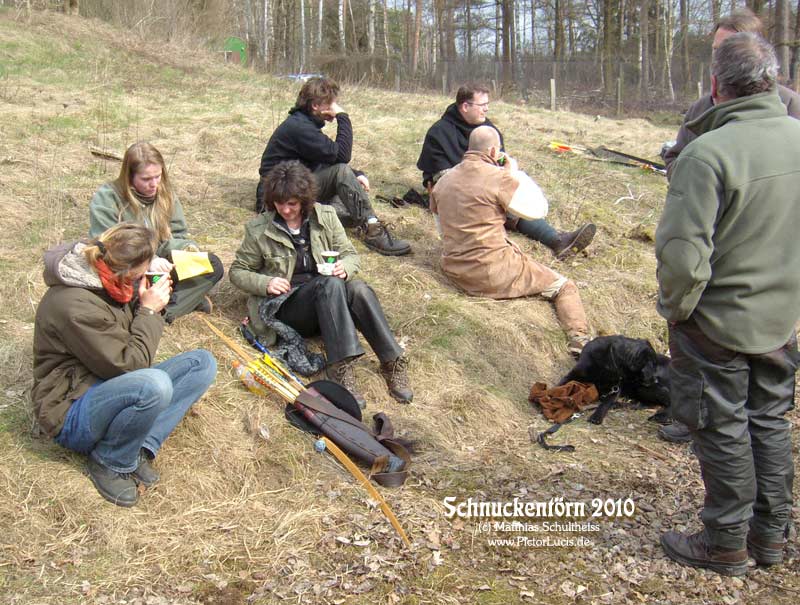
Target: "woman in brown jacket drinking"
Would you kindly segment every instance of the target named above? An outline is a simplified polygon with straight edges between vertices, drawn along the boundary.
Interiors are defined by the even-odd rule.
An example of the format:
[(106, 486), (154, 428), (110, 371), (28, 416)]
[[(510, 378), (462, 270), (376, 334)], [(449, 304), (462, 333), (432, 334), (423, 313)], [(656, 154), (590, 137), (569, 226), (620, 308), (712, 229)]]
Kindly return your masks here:
[(61, 446), (88, 455), (87, 472), (102, 497), (120, 506), (133, 506), (138, 500), (137, 484), (150, 487), (160, 479), (150, 463), (166, 439), (194, 402), (203, 395), (215, 378), (216, 362), (207, 350), (189, 351), (152, 366), (164, 325), (162, 311), (170, 299), (171, 280), (165, 275), (155, 283), (144, 277), (157, 248), (155, 234), (144, 225), (121, 222), (92, 240), (62, 245), (45, 252), (44, 280), (49, 287), (36, 312), (34, 339), (34, 382), (32, 398), (36, 418), (43, 430)]

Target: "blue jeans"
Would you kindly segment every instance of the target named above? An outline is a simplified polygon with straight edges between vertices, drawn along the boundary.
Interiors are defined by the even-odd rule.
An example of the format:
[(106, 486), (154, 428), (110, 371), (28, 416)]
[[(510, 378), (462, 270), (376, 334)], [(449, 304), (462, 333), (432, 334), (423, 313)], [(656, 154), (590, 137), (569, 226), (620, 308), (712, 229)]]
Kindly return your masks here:
[(199, 349), (180, 354), (150, 368), (132, 371), (94, 385), (70, 407), (62, 429), (55, 439), (56, 443), (68, 449), (88, 455), (101, 465), (119, 473), (131, 473), (137, 468), (139, 451), (144, 448), (154, 455), (188, 410), (205, 392), (214, 380), (217, 366), (213, 355), (207, 351)]

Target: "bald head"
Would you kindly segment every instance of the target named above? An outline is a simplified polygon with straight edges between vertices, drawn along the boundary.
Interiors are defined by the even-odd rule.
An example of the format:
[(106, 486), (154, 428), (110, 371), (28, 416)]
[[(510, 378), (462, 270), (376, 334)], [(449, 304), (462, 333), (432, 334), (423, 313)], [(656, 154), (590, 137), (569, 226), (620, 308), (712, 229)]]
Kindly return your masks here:
[(480, 126), (472, 131), (469, 139), (468, 150), (470, 151), (489, 152), (490, 148), (500, 149), (500, 138), (496, 129), (490, 126)]

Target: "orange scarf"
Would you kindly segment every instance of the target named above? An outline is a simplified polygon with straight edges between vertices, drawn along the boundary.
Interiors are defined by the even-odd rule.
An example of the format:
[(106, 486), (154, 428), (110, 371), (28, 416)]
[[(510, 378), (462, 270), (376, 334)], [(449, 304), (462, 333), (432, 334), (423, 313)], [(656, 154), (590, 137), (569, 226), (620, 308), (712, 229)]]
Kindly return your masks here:
[(133, 296), (133, 284), (128, 280), (123, 278), (119, 278), (108, 266), (103, 260), (98, 259), (95, 264), (99, 277), (104, 288), (111, 298), (117, 302), (124, 304), (130, 302)]

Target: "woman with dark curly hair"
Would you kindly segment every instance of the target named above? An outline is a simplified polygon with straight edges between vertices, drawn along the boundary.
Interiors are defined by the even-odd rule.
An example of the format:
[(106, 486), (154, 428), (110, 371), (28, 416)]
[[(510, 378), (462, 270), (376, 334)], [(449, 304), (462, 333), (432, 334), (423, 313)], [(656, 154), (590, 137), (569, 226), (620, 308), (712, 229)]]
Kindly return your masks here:
[[(355, 390), (353, 362), (365, 352), (359, 342), (357, 330), (361, 332), (380, 360), (380, 369), (391, 395), (400, 402), (409, 403), (413, 396), (406, 373), (407, 360), (392, 333), (374, 291), (363, 281), (353, 279), (359, 268), (358, 256), (333, 209), (315, 202), (317, 191), (316, 182), (311, 172), (296, 160), (275, 165), (264, 178), (263, 189), (265, 212), (245, 225), (245, 236), (230, 270), (231, 282), (251, 295), (248, 305), (251, 322), (256, 331), (271, 344), (275, 339), (275, 321), (287, 325), (306, 337), (321, 334), (328, 358), (327, 376), (349, 389), (363, 408), (364, 400)], [(318, 265), (324, 265), (323, 251), (338, 251), (338, 258), (328, 275), (320, 275)]]

